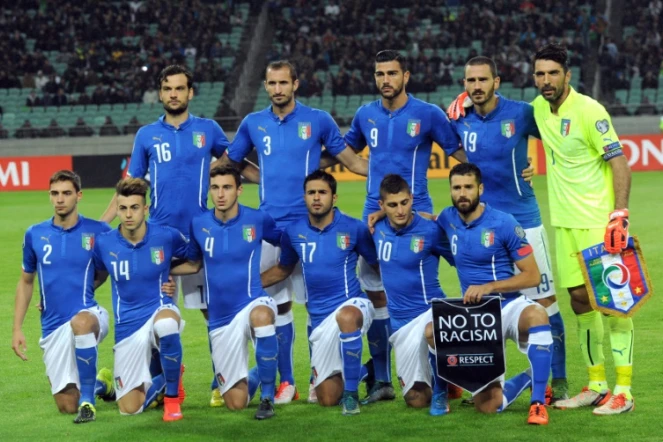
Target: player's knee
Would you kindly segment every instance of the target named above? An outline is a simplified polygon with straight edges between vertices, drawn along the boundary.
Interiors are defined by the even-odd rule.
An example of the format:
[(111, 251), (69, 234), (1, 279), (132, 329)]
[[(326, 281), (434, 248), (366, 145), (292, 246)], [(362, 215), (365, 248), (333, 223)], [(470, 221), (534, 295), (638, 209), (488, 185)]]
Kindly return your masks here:
[(319, 405), (323, 406), (324, 407), (331, 407), (339, 405), (340, 397), (335, 396), (330, 394), (323, 394), (321, 395), (317, 395)]
[(407, 405), (408, 406), (414, 408), (426, 408), (430, 404), (429, 400), (424, 396), (422, 392), (416, 391), (411, 389), (404, 395), (404, 399)]
[(57, 404), (59, 412), (65, 414), (73, 414), (77, 413), (77, 404), (75, 403), (69, 402), (65, 402), (63, 403), (59, 403)]
[(247, 408), (248, 404), (248, 394), (226, 394), (222, 397), (224, 397), (224, 401), (226, 406), (229, 410), (236, 411), (241, 410)]
[(277, 305), (277, 309), (278, 315), (282, 315), (288, 313), (292, 308), (292, 301), (288, 301), (284, 303)]
[(138, 402), (130, 402), (126, 401), (128, 402), (122, 403), (123, 402), (118, 403), (119, 412), (123, 415), (133, 415), (140, 414), (143, 410), (143, 404)]
[(338, 311), (336, 315), (336, 320), (342, 333), (351, 333), (359, 329), (363, 326), (363, 316), (360, 310), (353, 306), (345, 306)]
[(523, 312), (525, 316), (528, 327), (532, 327), (536, 326), (549, 324), (549, 321), (547, 313), (544, 307), (538, 304), (526, 308)]
[(501, 404), (494, 401), (481, 401), (475, 400), (475, 408), (478, 412), (486, 414), (496, 414)]
[(91, 333), (98, 333), (99, 329), (99, 324), (97, 318), (92, 314), (88, 312), (80, 312), (72, 318), (70, 322), (74, 335), (81, 335)]
[(254, 308), (250, 313), (249, 317), (250, 321), (252, 327), (260, 327), (270, 325), (274, 325), (275, 321), (274, 313), (272, 309), (266, 306), (259, 305)]
[(160, 319), (155, 321), (153, 327), (154, 332), (158, 337), (162, 337), (171, 335), (179, 333), (179, 326), (178, 321), (171, 317)]

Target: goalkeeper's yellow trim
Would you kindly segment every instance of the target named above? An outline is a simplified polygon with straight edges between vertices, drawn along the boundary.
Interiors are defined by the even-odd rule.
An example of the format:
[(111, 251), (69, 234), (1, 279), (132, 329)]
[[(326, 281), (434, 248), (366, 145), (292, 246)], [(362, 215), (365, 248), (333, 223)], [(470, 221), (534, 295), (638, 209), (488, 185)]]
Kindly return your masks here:
[(555, 228), (556, 257), (558, 280), (559, 287), (567, 288), (585, 285), (584, 279), (577, 256), (582, 250), (600, 243), (603, 243), (604, 239), (605, 229), (577, 229), (561, 228)]

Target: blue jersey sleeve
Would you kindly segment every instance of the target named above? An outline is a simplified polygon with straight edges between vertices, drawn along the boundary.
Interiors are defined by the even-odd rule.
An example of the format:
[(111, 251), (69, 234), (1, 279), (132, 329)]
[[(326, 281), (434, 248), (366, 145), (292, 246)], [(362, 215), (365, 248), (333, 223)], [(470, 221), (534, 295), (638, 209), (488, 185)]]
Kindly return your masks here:
[(148, 173), (149, 166), (148, 161), (148, 154), (145, 150), (141, 142), (144, 129), (140, 129), (137, 133), (135, 138), (129, 165), (128, 173), (131, 177), (142, 178)]
[(182, 259), (187, 258), (188, 250), (188, 242), (186, 238), (182, 233), (175, 229), (170, 229), (172, 238), (172, 251), (173, 257)]
[(374, 265), (378, 263), (377, 255), (373, 238), (369, 231), (367, 226), (362, 223), (358, 221), (357, 224), (357, 252), (366, 260), (369, 265)]
[(202, 258), (202, 251), (198, 242), (194, 234), (194, 221), (192, 221), (190, 225), (190, 232), (189, 234), (190, 240), (188, 244), (186, 258), (190, 261), (200, 261)]
[(23, 245), (23, 256), (22, 267), (24, 272), (29, 273), (33, 273), (36, 271), (37, 261), (37, 257), (34, 251), (32, 243), (32, 227), (26, 231), (24, 238)]
[(250, 135), (247, 120), (247, 116), (241, 123), (237, 131), (233, 140), (228, 149), (228, 157), (235, 162), (240, 162), (250, 153), (254, 146), (253, 142)]
[(290, 240), (290, 236), (288, 234), (285, 230), (282, 235), (281, 242), (281, 253), (279, 259), (279, 263), (284, 266), (290, 266), (295, 264), (299, 261), (299, 257), (294, 249)]
[(503, 246), (508, 252), (511, 259), (515, 262), (525, 258), (531, 254), (532, 254), (533, 250), (526, 238), (526, 235), (524, 230), (518, 222), (511, 215), (507, 215), (501, 229), (501, 238)]
[(432, 236), (434, 238), (432, 250), (433, 255), (441, 257), (445, 259), (451, 266), (455, 266), (455, 264), (449, 240), (447, 235), (438, 222), (436, 222)]
[(217, 122), (213, 120), (213, 143), (211, 151), (213, 155), (217, 158), (221, 157), (226, 150), (229, 146), (229, 141), (224, 132)]
[(354, 150), (358, 152), (364, 149), (367, 145), (366, 140), (361, 130), (359, 122), (359, 111), (355, 116), (352, 121), (350, 129), (345, 135), (344, 139), (346, 144), (353, 148)]
[(319, 120), (321, 133), (321, 141), (327, 151), (328, 151), (335, 156), (341, 153), (345, 148), (345, 142), (341, 136), (340, 129), (329, 113), (320, 110)]
[(106, 267), (104, 264), (101, 256), (102, 252), (98, 241), (95, 241), (94, 248), (93, 247), (92, 261), (93, 265), (96, 271), (107, 271)]
[(282, 230), (278, 229), (274, 220), (269, 214), (263, 212), (263, 239), (269, 243), (275, 246), (279, 246), (281, 241), (282, 234), (283, 234)]
[(529, 136), (534, 137), (541, 140), (541, 136), (535, 121), (534, 116), (534, 110), (533, 106), (527, 103), (524, 103), (524, 111), (523, 116), (525, 123), (526, 131), (525, 133)]
[(449, 156), (460, 149), (460, 144), (459, 139), (454, 131), (448, 118), (445, 112), (437, 106), (431, 105), (431, 124), (433, 141), (435, 141), (445, 152)]

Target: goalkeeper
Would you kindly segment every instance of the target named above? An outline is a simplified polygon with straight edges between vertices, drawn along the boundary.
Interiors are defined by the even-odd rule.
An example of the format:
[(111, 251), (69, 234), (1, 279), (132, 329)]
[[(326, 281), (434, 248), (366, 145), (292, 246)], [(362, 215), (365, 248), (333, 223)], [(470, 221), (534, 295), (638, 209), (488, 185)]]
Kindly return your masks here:
[[(633, 411), (634, 403), (631, 388), (634, 324), (631, 318), (608, 317), (612, 353), (616, 369), (616, 385), (612, 394), (608, 388), (605, 372), (603, 346), (604, 329), (601, 314), (592, 310), (577, 255), (584, 249), (603, 241), (609, 253), (618, 253), (626, 247), (628, 236), (628, 202), (631, 180), (630, 168), (608, 114), (603, 106), (591, 98), (576, 92), (569, 84), (571, 77), (566, 49), (556, 44), (549, 44), (538, 50), (533, 59), (534, 81), (541, 94), (533, 101), (534, 115), (546, 154), (547, 177), (551, 222), (555, 229), (558, 281), (570, 294), (572, 308), (577, 317), (579, 341), (589, 375), (589, 384), (576, 396), (566, 400), (557, 401), (554, 406), (560, 408), (596, 407), (592, 412), (597, 415), (610, 415)], [(449, 108), (450, 117), (455, 120), (464, 114), (463, 97), (459, 97)]]

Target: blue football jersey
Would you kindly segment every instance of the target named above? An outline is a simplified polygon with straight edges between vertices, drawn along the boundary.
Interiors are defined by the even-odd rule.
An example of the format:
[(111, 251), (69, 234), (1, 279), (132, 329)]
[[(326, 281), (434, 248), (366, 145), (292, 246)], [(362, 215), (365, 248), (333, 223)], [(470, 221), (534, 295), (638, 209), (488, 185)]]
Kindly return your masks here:
[(369, 264), (377, 264), (377, 258), (374, 243), (367, 226), (359, 220), (349, 217), (335, 207), (333, 222), (322, 230), (311, 225), (307, 216), (287, 226), (283, 234), (280, 264), (291, 265), (301, 261), (306, 292), (307, 308), (313, 328), (317, 327), (323, 320), (349, 298), (366, 296), (361, 289), (356, 273), (356, 268), (358, 255), (362, 255)]
[(438, 276), (439, 256), (453, 263), (448, 242), (444, 234), (433, 221), (427, 220), (415, 213), (413, 221), (407, 226), (396, 231), (386, 218), (376, 224), (373, 236), (376, 245), (382, 280), (388, 300), (388, 309), (394, 331), (429, 309), (431, 300), (447, 297), (440, 287)]
[(128, 172), (130, 176), (143, 178), (149, 171), (151, 196), (150, 209), (150, 222), (154, 224), (167, 225), (187, 234), (192, 217), (207, 210), (210, 165), (213, 157), (221, 157), (230, 143), (221, 128), (214, 120), (191, 116), (178, 128), (166, 123), (163, 116), (153, 123), (142, 127), (136, 134)]
[(262, 288), (260, 275), (261, 245), (263, 240), (277, 246), (280, 242), (282, 233), (271, 217), (263, 211), (240, 205), (238, 215), (224, 223), (215, 216), (214, 208), (193, 219), (191, 224), (189, 248), (187, 258), (192, 261), (203, 261), (205, 272), (205, 279), (209, 320), (209, 331), (227, 325), (246, 306), (258, 297), (269, 296)]
[[(532, 254), (532, 248), (526, 239), (524, 230), (512, 215), (496, 210), (486, 204), (484, 211), (480, 217), (468, 224), (461, 219), (455, 207), (447, 207), (438, 215), (437, 223), (445, 231), (450, 242), (456, 268), (463, 295), (470, 285), (480, 285), (495, 281), (506, 280), (514, 275), (514, 263)], [(519, 292), (498, 293), (506, 301), (514, 299), (522, 294)]]
[(115, 343), (119, 342), (131, 335), (143, 326), (160, 306), (173, 303), (173, 299), (161, 291), (162, 284), (168, 280), (172, 258), (186, 258), (187, 241), (183, 234), (173, 228), (147, 222), (147, 229), (144, 239), (136, 245), (130, 243), (121, 234), (119, 228), (99, 236), (95, 244), (94, 253), (94, 265), (97, 269), (108, 271), (112, 284), (112, 298), (115, 321)]
[(261, 111), (249, 114), (242, 122), (228, 151), (229, 158), (236, 162), (242, 161), (255, 146), (259, 158), (260, 176), (260, 208), (271, 215), (280, 227), (298, 219), (307, 213), (303, 195), (303, 184), (306, 176), (319, 168), (322, 146), (334, 156), (342, 152), (345, 146), (338, 127), (329, 113), (303, 105), (297, 101), (294, 110), (282, 120), (273, 112), (271, 106)]
[(94, 298), (94, 280), (95, 270), (92, 264), (93, 250), (96, 238), (111, 229), (108, 224), (79, 216), (77, 224), (67, 230), (53, 224), (53, 219), (34, 225), (27, 229), (24, 237), (22, 269), (27, 273), (37, 272), (42, 310), (41, 315), (42, 337), (46, 337), (63, 324), (67, 322), (80, 311), (98, 305)]
[(350, 130), (345, 136), (345, 142), (355, 150), (361, 150), (367, 145), (369, 149), (369, 174), (367, 180), (367, 196), (364, 212), (364, 219), (372, 212), (379, 210), (379, 185), (386, 174), (397, 174), (404, 178), (412, 188), (414, 209), (432, 214), (433, 208), (427, 185), (427, 175), (432, 149), (433, 142), (438, 143), (449, 156), (460, 148), (457, 138), (444, 111), (437, 106), (415, 98), (408, 94), (408, 100), (404, 106), (392, 113), (382, 105), (381, 100), (374, 101), (359, 108), (352, 122)]
[(453, 127), (461, 141), (469, 162), (476, 164), (482, 172), (484, 192), (480, 199), (496, 209), (512, 214), (524, 229), (540, 226), (542, 222), (538, 205), (533, 188), (522, 178), (521, 173), (528, 165), (528, 136), (541, 138), (533, 116), (533, 107), (527, 103), (510, 100), (499, 95), (497, 107), (484, 117), (470, 109), (467, 115), (452, 123)]

